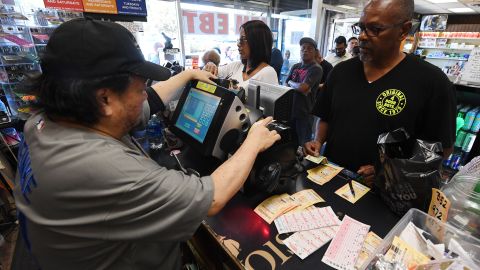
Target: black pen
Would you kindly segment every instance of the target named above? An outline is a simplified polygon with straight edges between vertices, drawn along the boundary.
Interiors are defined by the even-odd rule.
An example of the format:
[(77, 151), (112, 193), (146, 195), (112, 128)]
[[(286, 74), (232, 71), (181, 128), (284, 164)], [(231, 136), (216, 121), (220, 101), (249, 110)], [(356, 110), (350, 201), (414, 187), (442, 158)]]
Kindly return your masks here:
[(355, 197), (355, 193), (352, 183), (353, 180), (351, 178), (349, 182), (348, 183), (350, 188), (351, 194), (352, 192), (353, 197)]

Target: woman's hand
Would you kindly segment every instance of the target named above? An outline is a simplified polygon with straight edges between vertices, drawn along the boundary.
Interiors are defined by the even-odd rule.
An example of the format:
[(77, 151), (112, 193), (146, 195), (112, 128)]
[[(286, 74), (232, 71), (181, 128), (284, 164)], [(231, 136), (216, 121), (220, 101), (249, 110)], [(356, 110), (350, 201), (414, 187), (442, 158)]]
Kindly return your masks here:
[(217, 77), (211, 73), (204, 70), (197, 70), (199, 69), (194, 70), (188, 70), (189, 73), (190, 71), (190, 79), (193, 80), (197, 80), (209, 83), (214, 85), (217, 84), (210, 80), (211, 78), (216, 79)]
[(218, 67), (212, 62), (208, 62), (203, 68), (203, 70), (207, 71), (216, 76), (218, 75)]

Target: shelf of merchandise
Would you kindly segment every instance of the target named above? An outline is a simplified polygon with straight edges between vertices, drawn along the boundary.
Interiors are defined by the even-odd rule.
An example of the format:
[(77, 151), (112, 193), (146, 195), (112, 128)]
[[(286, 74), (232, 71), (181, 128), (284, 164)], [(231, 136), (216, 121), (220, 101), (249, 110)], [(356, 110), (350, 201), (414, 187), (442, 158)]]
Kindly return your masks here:
[(455, 58), (439, 57), (428, 57), (427, 55), (426, 59), (430, 59), (445, 60), (461, 61), (468, 61), (468, 59), (464, 58)]
[(456, 48), (440, 47), (423, 47), (419, 46), (418, 49), (430, 49), (447, 50), (451, 50), (466, 51), (470, 51), (473, 49), (471, 48)]
[(420, 39), (450, 39), (467, 40), (480, 40), (480, 38), (471, 38), (455, 37), (420, 37)]

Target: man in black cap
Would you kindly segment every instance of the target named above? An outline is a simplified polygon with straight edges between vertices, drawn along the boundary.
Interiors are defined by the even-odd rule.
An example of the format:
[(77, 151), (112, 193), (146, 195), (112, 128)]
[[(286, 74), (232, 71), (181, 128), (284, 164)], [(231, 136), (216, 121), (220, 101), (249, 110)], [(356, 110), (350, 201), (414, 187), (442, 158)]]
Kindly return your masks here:
[(305, 37), (300, 40), (302, 62), (293, 65), (287, 78), (285, 84), (295, 89), (293, 102), (292, 121), (292, 127), (295, 127), (298, 139), (298, 145), (302, 145), (306, 142), (311, 140), (312, 136), (312, 129), (313, 119), (311, 113), (319, 85), (322, 78), (322, 67), (317, 63), (315, 58), (317, 53), (317, 43), (311, 38)]
[[(30, 83), (31, 88), (38, 98), (40, 111), (31, 116), (25, 125), (25, 138), (19, 150), (19, 163), (15, 194), (22, 234), (41, 269), (181, 269), (180, 242), (189, 239), (205, 217), (217, 213), (244, 183), (258, 152), (263, 151), (279, 139), (279, 135), (265, 127), (271, 118), (255, 123), (245, 141), (235, 154), (209, 176), (199, 177), (161, 167), (147, 156), (128, 134), (131, 129), (148, 117), (149, 110), (155, 112), (164, 108), (164, 104), (188, 81), (194, 79), (210, 82), (211, 73), (204, 71), (185, 71), (169, 79), (170, 71), (154, 64), (145, 61), (131, 33), (118, 24), (87, 19), (76, 19), (60, 25), (51, 36), (41, 61), (43, 74)], [(161, 82), (145, 90), (146, 78)]]

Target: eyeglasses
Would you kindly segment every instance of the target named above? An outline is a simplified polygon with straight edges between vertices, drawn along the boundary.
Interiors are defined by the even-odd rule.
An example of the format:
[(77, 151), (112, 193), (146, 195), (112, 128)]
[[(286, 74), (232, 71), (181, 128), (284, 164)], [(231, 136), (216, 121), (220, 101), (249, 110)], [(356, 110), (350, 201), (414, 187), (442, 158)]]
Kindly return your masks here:
[(397, 27), (403, 24), (408, 21), (404, 21), (399, 23), (390, 25), (377, 26), (369, 25), (368, 26), (364, 24), (359, 22), (352, 25), (352, 30), (353, 34), (358, 35), (362, 34), (360, 33), (364, 31), (366, 35), (370, 37), (374, 37), (378, 36), (381, 32), (388, 29)]
[(246, 38), (244, 37), (242, 37), (236, 40), (237, 44), (243, 44), (248, 42)]

